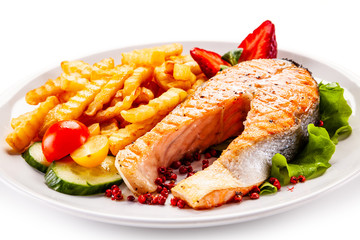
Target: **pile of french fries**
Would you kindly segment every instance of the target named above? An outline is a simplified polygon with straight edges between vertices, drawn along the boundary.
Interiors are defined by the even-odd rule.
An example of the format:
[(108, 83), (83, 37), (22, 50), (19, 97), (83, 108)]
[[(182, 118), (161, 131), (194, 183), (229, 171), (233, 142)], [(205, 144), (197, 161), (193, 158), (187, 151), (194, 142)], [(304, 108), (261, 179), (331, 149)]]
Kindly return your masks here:
[(102, 134), (109, 138), (110, 150), (113, 155), (154, 127), (157, 123), (207, 79), (196, 62), (188, 55), (182, 55), (182, 45), (176, 43), (123, 53), (121, 63), (115, 66), (114, 59), (106, 58), (92, 65), (79, 60), (73, 61), (65, 61), (61, 63), (62, 73), (57, 78), (46, 81), (42, 86), (27, 92), (25, 99), (28, 104), (39, 105), (36, 109), (12, 119), (11, 124), (13, 131), (7, 136), (6, 141), (16, 152), (23, 152), (33, 141), (40, 141), (48, 128), (54, 123), (64, 120), (78, 120), (88, 126), (91, 135)]

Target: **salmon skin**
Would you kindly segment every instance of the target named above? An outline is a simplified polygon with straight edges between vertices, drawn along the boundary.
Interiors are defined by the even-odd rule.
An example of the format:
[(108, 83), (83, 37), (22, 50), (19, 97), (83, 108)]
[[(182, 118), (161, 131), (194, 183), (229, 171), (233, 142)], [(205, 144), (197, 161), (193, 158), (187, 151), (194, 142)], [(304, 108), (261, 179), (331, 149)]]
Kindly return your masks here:
[(172, 190), (173, 196), (185, 200), (190, 207), (197, 209), (211, 208), (230, 201), (237, 191), (245, 194), (255, 185), (259, 185), (268, 178), (271, 165), (271, 159), (277, 152), (282, 154), (290, 160), (307, 140), (307, 125), (316, 121), (319, 116), (319, 96), (317, 83), (307, 70), (296, 65), (291, 61), (275, 59), (260, 59), (242, 62), (233, 67), (224, 70), (205, 83), (161, 121), (150, 131), (122, 150), (117, 155), (115, 164), (129, 189), (136, 194), (141, 194), (155, 191), (157, 187), (153, 181), (158, 177), (157, 169), (161, 166), (170, 166), (172, 162), (179, 160), (187, 153), (204, 150), (210, 146), (222, 142), (230, 137), (237, 137), (211, 166), (179, 182)]

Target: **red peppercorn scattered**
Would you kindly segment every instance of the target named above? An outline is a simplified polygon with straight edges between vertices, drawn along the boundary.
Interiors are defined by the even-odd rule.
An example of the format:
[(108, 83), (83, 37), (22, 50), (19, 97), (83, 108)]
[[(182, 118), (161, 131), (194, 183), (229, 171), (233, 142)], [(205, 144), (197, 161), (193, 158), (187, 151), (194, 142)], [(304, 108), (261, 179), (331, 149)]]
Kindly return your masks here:
[(319, 120), (316, 125), (316, 126), (321, 127), (324, 125), (323, 121), (321, 120)]
[(165, 178), (168, 180), (173, 172), (173, 169), (169, 168), (167, 168), (164, 174)]
[(207, 159), (212, 157), (212, 155), (208, 152), (204, 154), (204, 157)]
[(212, 157), (216, 157), (217, 155), (217, 151), (214, 149), (210, 149), (210, 152), (208, 153), (210, 153)]
[(150, 204), (153, 205), (157, 205), (159, 201), (159, 196), (160, 196), (162, 195), (157, 195), (151, 200)]
[(160, 177), (162, 178), (163, 183), (165, 183), (166, 179), (167, 180), (165, 176)]
[(169, 190), (171, 190), (175, 185), (175, 181), (170, 181), (170, 182), (163, 185), (164, 187), (165, 188)]
[(190, 166), (191, 165), (191, 161), (184, 161), (183, 165), (184, 164), (186, 166)]
[(198, 152), (194, 152), (193, 157), (194, 161), (199, 161), (201, 158), (201, 154)]
[(290, 182), (293, 184), (297, 184), (298, 182), (298, 178), (294, 176), (293, 176), (290, 178)]
[(187, 161), (188, 160), (192, 161), (193, 159), (193, 157), (191, 153), (189, 152), (187, 152), (184, 157)]
[(112, 190), (111, 189), (107, 189), (105, 192), (105, 196), (107, 197), (111, 197), (112, 195)]
[(281, 185), (278, 179), (273, 177), (272, 176), (269, 180), (269, 182), (273, 185), (279, 190), (281, 189)]
[(205, 159), (203, 160), (202, 161), (203, 166), (205, 164), (209, 164), (209, 160), (208, 159)]
[(260, 191), (259, 187), (255, 185), (255, 186), (252, 187), (250, 191), (250, 193), (260, 193)]
[(282, 189), (281, 188), (281, 185), (279, 181), (274, 182), (273, 184), (277, 189), (278, 190)]
[(112, 200), (122, 200), (123, 198), (123, 196), (120, 190), (119, 192), (118, 192), (114, 194), (113, 195)]
[(145, 194), (146, 200), (145, 204), (146, 203), (147, 204), (151, 204), (152, 200), (153, 202), (154, 196), (152, 194), (149, 193)]
[(184, 174), (188, 172), (187, 167), (185, 166), (181, 166), (179, 169), (179, 173), (182, 174)]
[(188, 166), (187, 169), (187, 174), (189, 172), (193, 172), (193, 167), (192, 166)]
[(241, 202), (243, 198), (241, 194), (235, 194), (234, 198), (233, 196), (233, 201), (236, 202)]
[(129, 195), (128, 197), (127, 195), (127, 200), (132, 202), (135, 201), (135, 197), (133, 195)]
[(159, 185), (158, 184), (156, 191), (158, 193), (160, 193), (163, 189), (163, 187)]
[(173, 169), (177, 169), (182, 165), (180, 161), (176, 161), (172, 163), (170, 167)]
[(186, 177), (187, 178), (195, 174), (195, 172), (189, 172)]
[(164, 195), (159, 195), (158, 200), (158, 204), (160, 205), (164, 205), (166, 201), (167, 197), (163, 196)]
[(307, 181), (306, 180), (305, 176), (301, 175), (299, 175), (298, 178), (299, 182), (303, 183), (303, 182)]
[(115, 188), (111, 191), (112, 193), (112, 195), (116, 195), (118, 193), (119, 189), (120, 188)]
[(160, 193), (161, 195), (167, 198), (169, 194), (169, 192), (167, 188), (163, 188), (163, 189)]
[(105, 192), (105, 196), (111, 198), (113, 200), (122, 200), (123, 198), (122, 192), (120, 188), (118, 187), (120, 186), (115, 185), (114, 184), (111, 188), (106, 190)]
[(186, 205), (185, 201), (180, 199), (177, 201), (177, 207), (181, 208), (181, 209), (185, 207)]
[(177, 175), (175, 173), (172, 173), (171, 175), (170, 173), (169, 180), (176, 180), (177, 179)]
[(164, 167), (159, 167), (158, 170), (159, 175), (160, 174), (164, 174), (166, 172), (166, 168)]
[(138, 197), (138, 202), (142, 204), (146, 204), (145, 203), (147, 199), (145, 196), (146, 195), (141, 195), (139, 196)]
[(163, 179), (159, 177), (157, 178), (156, 178), (154, 182), (156, 185), (160, 185), (163, 184)]
[(207, 169), (205, 168), (209, 167), (209, 160), (208, 159), (204, 159), (203, 161), (202, 159), (202, 170)]
[(260, 197), (259, 193), (255, 192), (252, 192), (250, 195), (250, 199), (258, 199)]
[(175, 198), (171, 198), (170, 203), (172, 206), (177, 206), (178, 200), (180, 199), (178, 199), (174, 197)]

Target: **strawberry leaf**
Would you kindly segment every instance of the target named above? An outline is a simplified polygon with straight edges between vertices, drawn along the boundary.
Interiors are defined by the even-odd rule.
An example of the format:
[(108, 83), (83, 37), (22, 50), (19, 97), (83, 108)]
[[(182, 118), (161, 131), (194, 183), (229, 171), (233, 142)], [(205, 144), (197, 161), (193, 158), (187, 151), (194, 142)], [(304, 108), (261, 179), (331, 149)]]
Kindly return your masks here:
[(233, 50), (232, 50), (224, 54), (221, 58), (231, 64), (231, 66), (232, 66), (236, 65), (239, 61), (241, 55), (243, 51), (243, 49), (242, 48), (238, 48)]

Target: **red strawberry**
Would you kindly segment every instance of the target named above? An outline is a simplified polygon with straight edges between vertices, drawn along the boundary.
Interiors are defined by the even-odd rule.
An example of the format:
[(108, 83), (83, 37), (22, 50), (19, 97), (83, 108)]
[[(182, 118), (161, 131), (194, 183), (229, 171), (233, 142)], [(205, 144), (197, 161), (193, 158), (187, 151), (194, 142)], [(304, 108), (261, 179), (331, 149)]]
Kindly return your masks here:
[(192, 57), (199, 65), (203, 73), (209, 78), (215, 76), (220, 69), (220, 65), (223, 65), (230, 66), (230, 64), (222, 59), (220, 55), (214, 52), (194, 47), (191, 51), (190, 49), (190, 53)]
[(277, 45), (275, 33), (275, 25), (270, 21), (268, 20), (264, 22), (256, 29), (245, 38), (237, 48), (243, 48), (243, 51), (239, 61), (243, 61), (247, 60), (265, 58), (277, 58)]

